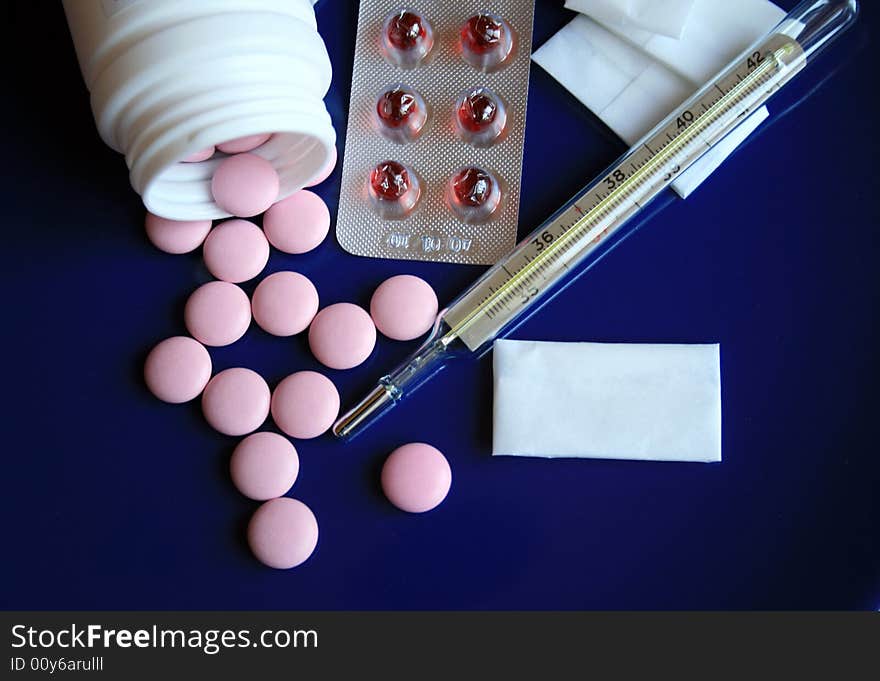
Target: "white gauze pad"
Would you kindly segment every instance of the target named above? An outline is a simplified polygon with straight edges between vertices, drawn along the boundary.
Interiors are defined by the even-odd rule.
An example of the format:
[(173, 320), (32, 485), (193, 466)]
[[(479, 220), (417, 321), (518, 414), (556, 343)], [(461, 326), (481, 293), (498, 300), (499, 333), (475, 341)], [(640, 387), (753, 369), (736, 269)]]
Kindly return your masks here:
[[(767, 0), (739, 0), (735, 3), (721, 3), (716, 0), (696, 0), (680, 40), (643, 30), (632, 25), (605, 21), (602, 14), (579, 15), (535, 52), (532, 58), (628, 143), (634, 144), (655, 125), (725, 66), (732, 59), (784, 18), (784, 12)], [(761, 107), (673, 183), (672, 188), (685, 199), (769, 116), (766, 107)]]
[(593, 17), (608, 25), (616, 25), (680, 39), (696, 0), (566, 0), (565, 7)]
[(494, 344), (494, 402), (493, 455), (701, 462), (720, 462), (721, 453), (720, 347), (716, 345), (658, 345), (546, 342), (499, 340)]

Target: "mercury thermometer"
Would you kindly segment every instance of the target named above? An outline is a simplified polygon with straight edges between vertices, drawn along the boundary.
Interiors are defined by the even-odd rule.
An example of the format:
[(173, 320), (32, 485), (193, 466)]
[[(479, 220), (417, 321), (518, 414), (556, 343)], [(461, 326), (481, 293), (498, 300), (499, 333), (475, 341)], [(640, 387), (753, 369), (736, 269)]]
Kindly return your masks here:
[(333, 433), (344, 440), (352, 438), (437, 373), (451, 359), (463, 356), (479, 357), (491, 349), (494, 340), (511, 332), (550, 299), (562, 283), (584, 272), (599, 259), (612, 234), (620, 236), (627, 225), (635, 227), (635, 217), (676, 179), (796, 76), (820, 51), (854, 23), (858, 12), (858, 1), (808, 0), (798, 5), (783, 21), (659, 124), (620, 159), (531, 234), (440, 313), (428, 340), (401, 366), (379, 380), (377, 387), (334, 424)]

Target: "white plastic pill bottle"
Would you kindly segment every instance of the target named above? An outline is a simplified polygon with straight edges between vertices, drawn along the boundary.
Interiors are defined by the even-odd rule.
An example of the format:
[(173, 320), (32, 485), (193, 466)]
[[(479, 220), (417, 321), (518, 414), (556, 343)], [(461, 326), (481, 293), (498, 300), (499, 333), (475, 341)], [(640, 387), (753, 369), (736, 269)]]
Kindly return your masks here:
[(200, 163), (184, 163), (180, 160), (200, 150), (239, 137), (271, 132), (276, 134), (255, 152), (271, 162), (280, 175), (282, 199), (311, 182), (332, 161), (335, 133), (323, 99), (331, 82), (331, 64), (318, 30), (311, 0), (62, 0), (100, 135), (107, 145), (125, 155), (132, 185), (150, 212), (175, 220), (211, 219), (229, 216), (213, 202), (209, 183), (221, 155)]

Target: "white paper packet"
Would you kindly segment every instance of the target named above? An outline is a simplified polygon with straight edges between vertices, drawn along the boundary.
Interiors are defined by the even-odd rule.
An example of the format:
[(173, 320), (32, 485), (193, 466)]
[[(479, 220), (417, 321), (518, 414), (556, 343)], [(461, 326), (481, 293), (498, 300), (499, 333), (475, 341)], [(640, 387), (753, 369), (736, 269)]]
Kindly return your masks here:
[[(535, 52), (532, 58), (597, 115), (628, 144), (634, 144), (670, 112), (726, 66), (730, 60), (769, 30), (784, 16), (783, 11), (766, 0), (742, 0), (735, 3), (718, 3), (713, 0), (696, 0), (682, 41), (619, 25), (604, 26), (583, 15), (578, 16)], [(763, 106), (672, 184), (673, 189), (685, 199), (770, 115)], [(733, 17), (729, 4), (737, 4), (742, 16)]]
[(565, 7), (590, 16), (605, 23), (629, 28), (640, 29), (653, 34), (661, 34), (677, 39), (681, 37), (696, 0), (566, 0)]
[(782, 21), (786, 13), (769, 0), (737, 0), (733, 2), (720, 2), (716, 0), (697, 0), (690, 15), (683, 35), (680, 40), (626, 26), (601, 22), (606, 28), (642, 51), (652, 59), (680, 75), (696, 86), (700, 86), (710, 79), (747, 48)]
[(721, 461), (720, 347), (716, 345), (659, 345), (545, 342), (500, 340), (494, 344), (494, 396), (493, 455), (703, 462)]

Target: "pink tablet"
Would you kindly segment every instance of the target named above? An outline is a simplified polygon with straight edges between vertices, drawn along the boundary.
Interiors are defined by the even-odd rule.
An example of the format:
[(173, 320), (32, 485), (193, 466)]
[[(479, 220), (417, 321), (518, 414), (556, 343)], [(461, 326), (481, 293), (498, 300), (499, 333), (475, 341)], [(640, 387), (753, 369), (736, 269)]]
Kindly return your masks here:
[(209, 381), (202, 395), (202, 410), (207, 421), (218, 432), (232, 436), (244, 435), (254, 431), (262, 425), (269, 413), (271, 394), (268, 386), (263, 378), (254, 371), (243, 368), (231, 368), (217, 374)]
[(230, 463), (230, 472), (234, 485), (245, 496), (255, 500), (262, 501), (279, 497), (288, 492), (296, 480), (299, 469), (299, 459), (293, 444), (283, 436), (269, 432), (258, 432), (247, 437), (235, 448)]
[(248, 542), (253, 553), (258, 560), (267, 566), (278, 569), (286, 569), (295, 567), (306, 561), (314, 551), (318, 540), (318, 526), (315, 516), (307, 506), (298, 500), (284, 497), (268, 501), (259, 507), (252, 517), (247, 530)]
[(292, 437), (306, 439), (318, 437), (330, 428), (338, 415), (340, 404), (339, 394), (333, 383), (326, 377), (316, 372), (308, 371), (301, 371), (286, 377), (276, 388), (272, 396), (271, 411), (274, 420), (280, 429)]
[(196, 163), (210, 159), (215, 154), (215, 147), (211, 146), (198, 151), (197, 151), (182, 159), (182, 162), (187, 163)]
[(234, 139), (217, 145), (217, 149), (222, 152), (228, 154), (237, 154), (251, 151), (262, 145), (269, 140), (272, 135), (270, 133), (245, 136)]
[(213, 276), (223, 281), (238, 283), (250, 280), (260, 274), (268, 261), (270, 253), (270, 246), (262, 230), (252, 222), (234, 218), (218, 224), (211, 232), (205, 241), (203, 252), (205, 265)]
[(309, 345), (316, 359), (329, 368), (338, 369), (348, 369), (358, 366), (368, 358), (374, 348), (376, 340), (376, 330), (371, 318), (363, 309), (356, 305), (348, 303), (338, 303), (325, 308), (316, 315), (309, 330)]
[(428, 283), (417, 277), (410, 275), (399, 275), (390, 278), (381, 284), (372, 296), (370, 310), (371, 316), (378, 330), (391, 339), (403, 341), (413, 340), (426, 333), (434, 324), (438, 311), (438, 302), (436, 294)]
[(312, 250), (322, 243), (330, 229), (330, 215), (328, 207), (318, 195), (307, 190), (302, 190), (270, 207), (264, 216), (263, 225), (266, 236), (273, 246), (286, 253), (301, 254)]
[(246, 153), (228, 157), (222, 161), (215, 170), (212, 182), (212, 193), (215, 201), (219, 207), (235, 216), (242, 217), (253, 217), (265, 211), (277, 200), (280, 186), (279, 176), (270, 162), (254, 154)]
[(301, 274), (294, 272), (277, 272), (265, 278), (256, 288), (252, 297), (252, 310), (254, 319), (261, 328), (270, 334), (283, 337), (295, 335), (305, 330), (311, 322), (317, 312), (319, 303), (318, 293), (311, 281)]
[(210, 220), (193, 221), (175, 221), (160, 217), (148, 212), (145, 219), (145, 229), (148, 238), (153, 245), (164, 252), (172, 254), (183, 254), (193, 251), (201, 245), (210, 232), (212, 224)]
[(162, 401), (174, 404), (188, 402), (201, 394), (211, 376), (212, 364), (210, 356), (205, 347), (192, 338), (180, 336), (166, 339), (153, 348), (146, 360), (144, 370), (144, 377), (149, 390)]
[(440, 451), (430, 445), (422, 443), (412, 443), (400, 447), (392, 452), (384, 464), (381, 475), (381, 482), (384, 493), (391, 503), (402, 510), (413, 513), (420, 513), (428, 511), (439, 505), (448, 494), (451, 484), (451, 469), (446, 459)]
[(186, 326), (190, 334), (205, 345), (216, 347), (229, 345), (240, 339), (248, 329), (251, 319), (250, 302), (245, 292), (233, 283), (214, 281), (203, 285), (191, 294), (185, 306), (184, 317)]

